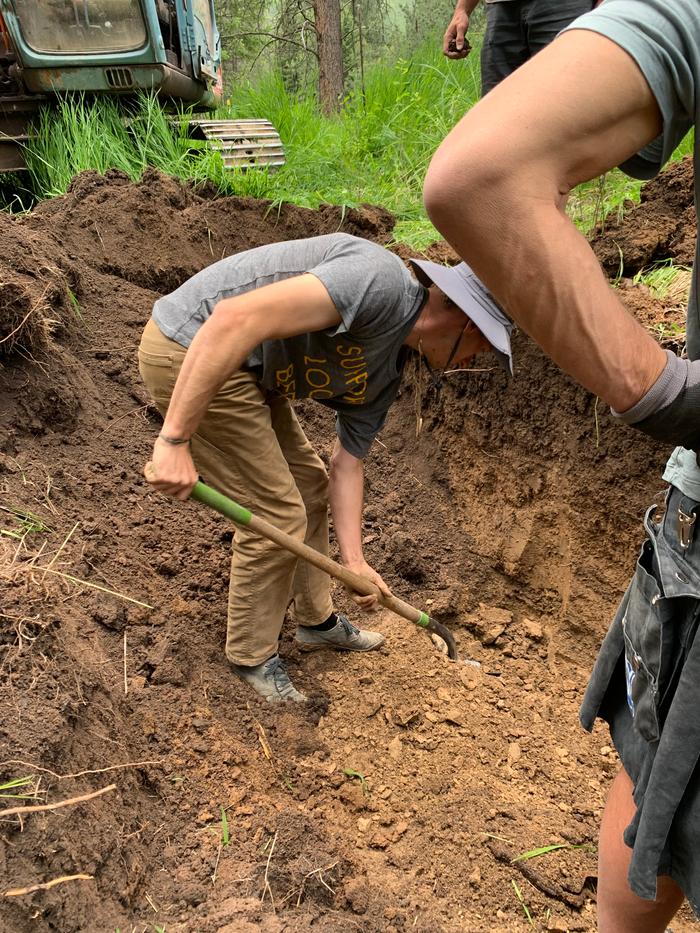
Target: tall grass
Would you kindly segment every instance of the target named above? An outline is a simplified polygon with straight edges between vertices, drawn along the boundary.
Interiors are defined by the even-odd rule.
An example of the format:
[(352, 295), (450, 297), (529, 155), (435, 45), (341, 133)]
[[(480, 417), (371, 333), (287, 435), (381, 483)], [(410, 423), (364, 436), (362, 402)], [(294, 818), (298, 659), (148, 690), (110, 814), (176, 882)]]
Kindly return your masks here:
[[(286, 165), (277, 171), (225, 171), (220, 156), (212, 150), (192, 151), (197, 144), (187, 139), (187, 114), (174, 121), (166, 117), (156, 99), (145, 95), (127, 114), (114, 99), (68, 99), (42, 113), (28, 157), (34, 188), (41, 198), (64, 193), (74, 175), (83, 170), (119, 168), (136, 181), (149, 164), (180, 178), (214, 182), (223, 193), (238, 194), (315, 207), (324, 202), (353, 206), (366, 202), (384, 205), (398, 216), (395, 237), (419, 249), (438, 237), (423, 210), (421, 192), (423, 178), (432, 154), (449, 130), (478, 99), (480, 79), (478, 47), (465, 61), (450, 62), (442, 54), (437, 39), (415, 50), (411, 57), (368, 68), (364, 86), (350, 92), (338, 117), (322, 117), (313, 91), (289, 94), (279, 74), (269, 72), (257, 83), (242, 84), (216, 116), (222, 118), (265, 117), (275, 125), (285, 145)], [(580, 187), (570, 199), (570, 215), (584, 231), (629, 200), (639, 200), (639, 185), (617, 171)]]
[(436, 236), (423, 211), (421, 197), (422, 180), (432, 153), (452, 126), (477, 99), (479, 86), (478, 53), (463, 62), (453, 63), (444, 58), (436, 41), (418, 50), (411, 58), (372, 67), (366, 75), (364, 88), (350, 91), (340, 115), (329, 119), (320, 114), (314, 91), (291, 95), (278, 74), (269, 74), (257, 85), (250, 83), (238, 88), (233, 99), (215, 115), (221, 118), (266, 117), (277, 127), (285, 146), (287, 164), (279, 170), (226, 172), (217, 152), (193, 153), (185, 132), (185, 117), (175, 132), (153, 97), (144, 96), (124, 119), (124, 110), (116, 100), (71, 98), (43, 111), (27, 156), (34, 188), (40, 198), (64, 194), (75, 174), (89, 168), (102, 173), (111, 168), (120, 169), (136, 181), (149, 164), (178, 177), (212, 181), (225, 193), (262, 197), (314, 207), (326, 202), (355, 207), (365, 201), (380, 204), (395, 212), (399, 219), (398, 236), (422, 245)]
[(269, 74), (259, 84), (240, 87), (234, 99), (216, 115), (225, 118), (265, 117), (273, 123), (284, 141), (287, 163), (281, 170), (267, 174), (244, 172), (216, 180), (221, 187), (234, 193), (268, 197), (312, 207), (324, 202), (355, 206), (366, 201), (383, 205), (399, 217), (398, 238), (427, 242), (437, 237), (423, 212), (421, 195), (422, 181), (431, 156), (447, 132), (477, 100), (480, 81), (477, 54), (463, 62), (451, 63), (442, 55), (436, 42), (418, 49), (411, 58), (374, 66), (366, 73), (365, 86), (349, 93), (340, 115), (332, 119), (321, 116), (314, 93), (289, 95), (278, 74)]
[(34, 127), (35, 137), (26, 150), (27, 164), (35, 193), (40, 197), (52, 197), (65, 193), (73, 177), (80, 172), (91, 169), (103, 174), (109, 169), (119, 169), (136, 181), (149, 165), (183, 178), (190, 176), (194, 170), (186, 139), (186, 127), (169, 121), (158, 101), (152, 96), (145, 95), (133, 107), (126, 109), (114, 98), (77, 96), (64, 98), (56, 106), (43, 108)]

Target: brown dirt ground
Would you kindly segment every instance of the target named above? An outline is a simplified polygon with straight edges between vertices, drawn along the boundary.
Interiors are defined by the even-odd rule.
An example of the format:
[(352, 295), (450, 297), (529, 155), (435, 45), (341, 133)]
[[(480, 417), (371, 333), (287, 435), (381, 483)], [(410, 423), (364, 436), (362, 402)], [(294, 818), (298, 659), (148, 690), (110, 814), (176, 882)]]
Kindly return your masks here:
[(670, 165), (661, 175), (642, 187), (640, 206), (626, 211), (620, 219), (610, 217), (593, 233), (591, 244), (606, 272), (613, 278), (622, 275), (629, 277), (656, 262), (672, 259), (678, 264), (692, 265), (696, 236), (696, 218), (693, 193), (694, 177), (692, 156)]
[[(246, 691), (227, 669), (222, 650), (231, 527), (196, 504), (175, 504), (153, 493), (140, 476), (158, 423), (136, 373), (135, 350), (154, 298), (210, 262), (243, 247), (342, 229), (388, 243), (393, 221), (382, 209), (310, 211), (196, 192), (152, 171), (136, 186), (117, 173), (80, 175), (69, 193), (22, 218), (0, 217), (0, 587), (0, 781), (32, 775), (39, 802), (54, 802), (116, 784), (116, 789), (87, 802), (23, 817), (1, 817), (0, 893), (73, 874), (94, 876), (0, 901), (0, 929), (9, 933), (165, 931), (169, 933), (347, 931), (436, 933), (595, 929), (595, 838), (604, 796), (618, 763), (602, 726), (590, 737), (577, 725), (577, 707), (598, 644), (626, 582), (638, 546), (640, 516), (657, 491), (666, 451), (632, 431), (613, 427), (603, 406), (561, 374), (521, 335), (516, 339), (517, 379), (510, 385), (485, 356), (482, 369), (455, 375), (440, 399), (427, 389), (417, 399), (414, 369), (368, 462), (365, 542), (369, 558), (398, 593), (452, 626), (462, 654), (482, 666), (448, 662), (424, 634), (385, 612), (371, 621), (389, 637), (383, 651), (365, 658), (299, 654), (286, 629), (282, 648), (295, 681), (315, 699), (308, 709), (271, 709)], [(627, 283), (621, 295), (648, 325), (682, 315)], [(332, 416), (309, 403), (300, 408), (307, 431), (324, 454), (332, 445)], [(512, 863), (513, 856), (551, 843), (564, 846), (538, 858)], [(46, 527), (20, 523), (12, 509), (30, 511)], [(673, 931), (698, 929), (686, 913)], [(223, 844), (222, 806), (226, 813), (228, 844)]]

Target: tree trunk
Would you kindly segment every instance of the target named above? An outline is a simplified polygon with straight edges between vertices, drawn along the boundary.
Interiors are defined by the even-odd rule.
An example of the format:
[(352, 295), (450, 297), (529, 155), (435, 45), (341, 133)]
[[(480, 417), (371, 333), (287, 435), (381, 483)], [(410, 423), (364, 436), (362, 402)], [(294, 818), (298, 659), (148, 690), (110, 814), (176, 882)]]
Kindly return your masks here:
[(326, 116), (339, 112), (343, 96), (343, 72), (340, 0), (314, 0), (315, 23), (319, 63), (319, 98), (321, 109)]

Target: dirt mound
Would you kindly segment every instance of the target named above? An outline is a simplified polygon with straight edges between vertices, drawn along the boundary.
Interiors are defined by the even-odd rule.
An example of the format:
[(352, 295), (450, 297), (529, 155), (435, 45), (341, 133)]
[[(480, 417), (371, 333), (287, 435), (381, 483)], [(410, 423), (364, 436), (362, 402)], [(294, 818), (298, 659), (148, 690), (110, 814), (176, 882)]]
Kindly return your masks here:
[[(576, 722), (578, 702), (597, 645), (626, 580), (638, 541), (638, 519), (655, 490), (666, 451), (632, 432), (614, 428), (597, 401), (557, 372), (521, 334), (516, 341), (518, 377), (511, 385), (487, 357), (474, 370), (453, 375), (440, 399), (409, 371), (404, 390), (367, 464), (365, 544), (369, 558), (397, 592), (450, 625), (469, 664), (447, 662), (423, 633), (385, 613), (373, 623), (388, 635), (387, 648), (369, 657), (300, 656), (288, 631), (281, 646), (295, 681), (315, 701), (306, 709), (272, 710), (231, 677), (222, 652), (231, 528), (199, 505), (170, 503), (152, 493), (140, 476), (159, 420), (140, 386), (134, 355), (157, 292), (239, 247), (342, 228), (386, 243), (393, 221), (381, 209), (308, 211), (239, 199), (216, 199), (151, 172), (136, 186), (114, 172), (104, 179), (90, 173), (77, 178), (70, 192), (23, 218), (1, 218), (4, 248), (0, 322), (12, 314), (19, 292), (27, 309), (50, 292), (51, 309), (31, 312), (60, 322), (29, 356), (20, 344), (0, 358), (0, 704), (1, 781), (27, 779), (15, 792), (37, 799), (2, 801), (5, 807), (66, 800), (116, 785), (99, 796), (35, 814), (4, 817), (0, 859), (3, 893), (69, 877), (53, 887), (1, 898), (0, 929), (21, 933), (167, 929), (168, 933), (347, 931), (474, 933), (528, 929), (519, 895), (542, 929), (593, 931), (594, 840), (609, 778), (618, 768), (605, 731), (583, 736)], [(333, 418), (308, 402), (299, 407), (306, 428), (324, 457), (333, 445)], [(668, 310), (643, 290), (628, 288), (639, 317), (651, 324)], [(551, 843), (561, 847), (535, 860), (512, 862), (514, 856)]]
[(387, 243), (394, 225), (393, 216), (384, 209), (370, 206), (357, 210), (328, 205), (314, 211), (290, 205), (278, 206), (269, 201), (234, 197), (211, 197), (154, 170), (148, 170), (138, 184), (133, 185), (124, 173), (112, 169), (104, 177), (95, 172), (86, 172), (77, 177), (64, 197), (41, 203), (26, 223), (33, 230), (60, 229), (63, 248), (71, 256), (90, 256), (92, 268), (145, 288), (165, 293), (176, 288), (203, 267), (232, 253), (273, 242), (341, 231)]
[(52, 237), (37, 236), (28, 231), (24, 237), (17, 237), (17, 229), (9, 215), (0, 214), (0, 234), (3, 244), (0, 268), (0, 360), (11, 353), (22, 352), (28, 354), (47, 349), (52, 335), (59, 336), (59, 332), (75, 324), (77, 311), (74, 294), (78, 286), (78, 275), (75, 265), (69, 262), (62, 249)]
[(627, 210), (620, 220), (608, 218), (603, 226), (597, 230), (591, 239), (591, 245), (608, 275), (614, 278), (623, 275), (629, 277), (656, 262), (672, 259), (678, 263), (692, 265), (695, 250), (696, 218), (694, 202), (694, 172), (693, 157), (689, 156), (674, 164), (642, 188), (640, 204)]

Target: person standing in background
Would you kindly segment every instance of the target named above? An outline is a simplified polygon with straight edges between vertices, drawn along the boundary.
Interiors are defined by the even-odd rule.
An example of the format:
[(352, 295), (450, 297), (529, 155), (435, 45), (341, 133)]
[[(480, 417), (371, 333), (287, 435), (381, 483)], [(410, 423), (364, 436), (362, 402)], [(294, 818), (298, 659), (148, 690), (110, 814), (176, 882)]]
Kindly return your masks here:
[[(500, 82), (547, 45), (577, 17), (591, 10), (597, 3), (593, 0), (485, 0), (487, 25), (481, 50), (481, 96), (485, 95)], [(455, 10), (444, 36), (443, 51), (448, 58), (457, 59), (466, 57), (470, 48), (465, 36), (469, 26), (470, 17), (480, 0), (457, 0)]]

